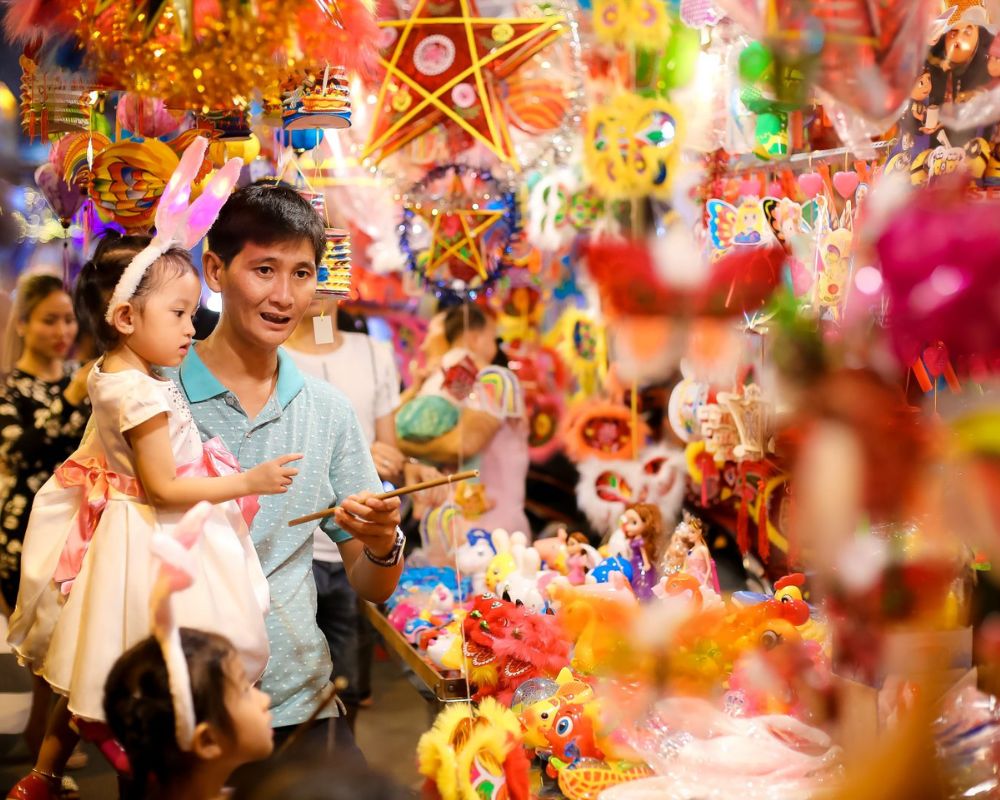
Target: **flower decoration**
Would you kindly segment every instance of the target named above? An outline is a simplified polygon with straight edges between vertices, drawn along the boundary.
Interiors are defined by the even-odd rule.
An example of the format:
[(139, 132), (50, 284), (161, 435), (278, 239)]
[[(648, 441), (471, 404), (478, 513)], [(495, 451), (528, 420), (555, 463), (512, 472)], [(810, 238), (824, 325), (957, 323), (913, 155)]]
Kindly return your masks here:
[(683, 120), (678, 110), (663, 98), (649, 98), (626, 92), (618, 95), (609, 102), (595, 107), (588, 114), (585, 143), (585, 165), (590, 179), (597, 190), (607, 199), (640, 197), (651, 195), (663, 195), (669, 192), (676, 162), (680, 153), (679, 143), (683, 136)]

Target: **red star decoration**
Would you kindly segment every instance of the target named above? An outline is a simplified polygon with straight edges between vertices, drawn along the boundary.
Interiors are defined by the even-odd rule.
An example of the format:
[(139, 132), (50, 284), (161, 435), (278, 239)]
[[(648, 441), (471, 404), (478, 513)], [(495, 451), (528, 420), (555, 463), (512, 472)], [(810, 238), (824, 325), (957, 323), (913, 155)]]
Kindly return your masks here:
[(458, 127), (492, 151), (502, 161), (517, 164), (507, 125), (497, 93), (497, 82), (510, 75), (530, 58), (561, 35), (566, 24), (562, 16), (499, 18), (480, 18), (473, 0), (418, 0), (411, 16), (404, 20), (389, 20), (378, 22), (387, 36), (396, 35), (378, 61), (387, 72), (379, 92), (373, 125), (364, 156), (382, 159), (442, 123)]

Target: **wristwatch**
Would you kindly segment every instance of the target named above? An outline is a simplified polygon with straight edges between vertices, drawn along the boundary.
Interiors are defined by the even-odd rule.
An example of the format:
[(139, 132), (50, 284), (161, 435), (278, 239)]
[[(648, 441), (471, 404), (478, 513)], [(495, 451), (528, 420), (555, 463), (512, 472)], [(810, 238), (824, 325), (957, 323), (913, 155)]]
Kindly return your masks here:
[(377, 556), (369, 549), (367, 545), (364, 548), (364, 553), (367, 559), (379, 567), (388, 568), (398, 565), (402, 559), (406, 539), (401, 529), (397, 526), (395, 541), (392, 549), (386, 556), (382, 557)]

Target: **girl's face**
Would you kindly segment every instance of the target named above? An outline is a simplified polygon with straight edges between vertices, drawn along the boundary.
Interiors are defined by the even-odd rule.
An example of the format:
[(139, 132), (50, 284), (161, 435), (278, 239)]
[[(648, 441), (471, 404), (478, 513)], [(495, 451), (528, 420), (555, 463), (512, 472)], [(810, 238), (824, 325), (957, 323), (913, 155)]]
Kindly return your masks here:
[(235, 763), (243, 764), (267, 758), (273, 751), (273, 730), (271, 726), (270, 696), (255, 687), (247, 677), (241, 660), (234, 654), (226, 662), (227, 681), (225, 703), (234, 731), (229, 755)]
[(622, 516), (622, 529), (628, 538), (633, 538), (640, 535), (644, 529), (644, 525), (638, 513), (634, 510), (629, 510)]
[(145, 297), (145, 303), (141, 310), (133, 309), (132, 315), (133, 329), (131, 333), (126, 332), (126, 343), (129, 348), (150, 364), (167, 367), (174, 367), (180, 364), (190, 348), (195, 330), (192, 318), (197, 309), (201, 290), (200, 280), (192, 270), (186, 270), (183, 274), (175, 275), (165, 280)]
[(929, 98), (932, 88), (931, 76), (929, 72), (923, 72), (918, 80), (911, 94), (912, 99), (919, 102), (923, 102)]
[(27, 320), (18, 326), (18, 332), (24, 340), (24, 351), (45, 362), (64, 359), (72, 346), (77, 334), (78, 326), (69, 296), (64, 291), (54, 291), (35, 306)]

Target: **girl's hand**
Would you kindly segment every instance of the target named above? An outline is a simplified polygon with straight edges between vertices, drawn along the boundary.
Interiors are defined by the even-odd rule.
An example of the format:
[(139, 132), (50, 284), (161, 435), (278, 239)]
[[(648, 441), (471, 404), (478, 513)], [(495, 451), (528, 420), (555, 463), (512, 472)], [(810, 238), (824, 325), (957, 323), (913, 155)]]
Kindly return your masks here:
[(247, 494), (278, 494), (285, 493), (292, 484), (292, 479), (299, 473), (298, 469), (286, 465), (302, 458), (303, 454), (287, 454), (272, 460), (263, 463), (246, 471), (244, 475), (248, 489)]

